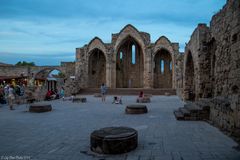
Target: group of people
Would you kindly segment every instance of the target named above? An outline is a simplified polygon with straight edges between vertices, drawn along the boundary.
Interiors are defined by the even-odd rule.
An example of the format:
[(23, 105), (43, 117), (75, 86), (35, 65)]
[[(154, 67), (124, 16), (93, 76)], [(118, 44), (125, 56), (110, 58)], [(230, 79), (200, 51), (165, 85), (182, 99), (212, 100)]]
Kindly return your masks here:
[[(104, 83), (103, 83), (100, 88), (101, 92), (102, 102), (105, 102), (106, 98), (107, 87), (106, 87)], [(120, 96), (115, 96), (114, 95), (112, 104), (122, 104), (122, 97)], [(140, 91), (138, 98), (138, 99), (142, 99), (144, 96), (144, 95), (143, 91)]]
[(14, 110), (13, 108), (13, 104), (16, 96), (23, 96), (24, 94), (24, 86), (22, 85), (15, 85), (11, 84), (7, 84), (5, 85), (0, 85), (0, 103), (2, 104), (6, 104), (8, 103), (10, 110)]
[(64, 100), (65, 91), (63, 87), (62, 86), (59, 93), (57, 89), (54, 91), (55, 90), (51, 90), (47, 91), (45, 98), (45, 100), (52, 100), (62, 98)]
[[(11, 111), (12, 109), (13, 111), (13, 105), (15, 97), (16, 96), (23, 96), (24, 94), (24, 86), (15, 85), (17, 86), (15, 86), (7, 84), (8, 85), (2, 86), (4, 85), (0, 85), (0, 102), (1, 104), (5, 104), (8, 103)], [(56, 90), (57, 91), (50, 90), (46, 93), (45, 100), (50, 100), (62, 98), (64, 101), (65, 95), (65, 91), (63, 87), (62, 86), (59, 92)], [(100, 88), (101, 92), (102, 102), (105, 102), (106, 100), (107, 87), (106, 86), (103, 82)], [(122, 104), (122, 97), (120, 96), (115, 96), (114, 95), (112, 104)], [(141, 91), (138, 98), (143, 98), (144, 96), (143, 91)]]

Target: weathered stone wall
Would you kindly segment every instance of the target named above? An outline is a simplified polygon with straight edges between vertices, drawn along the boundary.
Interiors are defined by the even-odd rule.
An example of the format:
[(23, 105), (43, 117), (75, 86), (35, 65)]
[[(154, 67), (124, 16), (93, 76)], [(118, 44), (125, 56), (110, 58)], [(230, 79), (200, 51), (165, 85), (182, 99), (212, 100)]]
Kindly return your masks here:
[(87, 88), (88, 86), (87, 87), (88, 75), (88, 71), (87, 67), (88, 67), (86, 59), (87, 46), (86, 46), (82, 48), (77, 48), (76, 51), (76, 61), (75, 70), (76, 72), (75, 74), (76, 78), (76, 82), (77, 80), (80, 88), (78, 89), (83, 88)]
[(215, 40), (217, 45), (215, 53), (215, 67), (214, 74), (215, 78), (214, 80), (215, 84), (214, 91), (214, 96), (227, 96), (232, 94), (236, 92), (239, 93), (240, 83), (240, 7), (239, 0), (229, 0), (226, 6), (217, 14), (213, 18), (210, 25), (212, 36)]
[(61, 62), (61, 67), (63, 68), (62, 71), (65, 75), (67, 77), (65, 78), (70, 78), (70, 76), (75, 76), (75, 62)]
[(17, 66), (19, 67), (15, 66), (0, 66), (0, 76), (21, 76), (19, 75), (23, 74), (23, 76), (28, 76), (29, 72), (30, 74), (30, 69), (29, 67)]
[(176, 83), (177, 94), (179, 97), (183, 97), (182, 92), (183, 94), (183, 67), (184, 53), (180, 53), (180, 54), (176, 56), (176, 60), (175, 71), (176, 75), (175, 73)]
[[(72, 79), (75, 75), (75, 67), (76, 63), (74, 62), (61, 62), (61, 66), (63, 67), (63, 71), (65, 75), (64, 83), (62, 83), (58, 84), (58, 89), (60, 92), (61, 87), (64, 87), (65, 91), (65, 95), (68, 96), (72, 94), (73, 93), (77, 93), (79, 91), (79, 87), (74, 83), (75, 81), (75, 79)], [(70, 78), (71, 76), (72, 78)]]
[[(185, 50), (184, 63), (183, 79), (184, 79), (183, 85), (184, 87), (183, 93), (184, 99), (188, 100), (190, 96), (188, 95), (190, 94), (194, 94), (195, 100), (197, 100), (201, 98), (209, 98), (210, 95), (211, 97), (211, 77), (210, 70), (211, 72), (210, 58), (210, 54), (208, 51), (207, 43), (209, 39), (210, 32), (208, 27), (204, 24), (199, 24), (198, 26), (193, 33), (190, 40), (186, 46)], [(193, 75), (189, 74), (188, 66), (190, 62), (189, 61), (188, 63), (190, 55), (192, 57), (193, 65), (193, 71), (194, 71)], [(192, 81), (188, 81), (193, 77), (192, 84), (188, 84)], [(192, 92), (194, 93), (189, 93)]]
[(213, 123), (215, 125), (222, 129), (230, 132), (234, 132), (236, 129), (240, 129), (240, 96), (238, 95), (234, 95), (236, 96), (226, 97), (220, 96), (213, 98), (211, 105), (210, 115), (210, 119)]
[[(89, 55), (90, 51), (97, 48), (103, 52), (105, 56), (106, 60), (106, 82), (107, 86), (111, 88), (122, 87), (130, 87), (153, 88), (154, 82), (154, 56), (160, 49), (164, 49), (170, 53), (172, 65), (172, 75), (160, 80), (164, 81), (168, 81), (169, 77), (171, 78), (170, 84), (167, 86), (160, 86), (163, 88), (167, 88), (169, 87), (176, 88), (176, 73), (175, 68), (176, 62), (176, 58), (179, 54), (179, 43), (171, 43), (166, 37), (162, 36), (153, 45), (150, 41), (150, 35), (145, 32), (139, 32), (136, 28), (131, 25), (126, 25), (120, 32), (112, 35), (112, 43), (103, 43), (100, 38), (95, 37), (89, 44), (82, 47), (76, 49), (76, 78), (79, 84), (79, 88), (87, 88), (90, 86), (87, 82), (91, 79), (88, 75), (88, 69), (92, 67), (90, 67), (89, 59)], [(131, 60), (130, 53), (125, 57), (126, 59), (123, 64), (123, 69), (127, 74), (120, 74), (117, 70), (117, 64), (120, 64), (117, 60), (119, 57), (119, 53), (122, 49), (126, 49), (122, 52), (131, 52), (126, 50), (127, 46), (127, 40), (131, 39), (130, 43), (134, 42), (137, 47), (136, 52), (137, 50), (136, 62), (140, 63), (136, 65), (129, 65)], [(119, 81), (119, 77), (121, 79), (128, 78), (121, 82)], [(129, 86), (129, 79), (131, 79), (131, 86)]]
[[(209, 27), (203, 24), (198, 25), (191, 37), (189, 42), (186, 47), (184, 58), (183, 85), (183, 98), (187, 100), (189, 89), (194, 84), (195, 101), (201, 98), (212, 98), (210, 112), (210, 120), (217, 126), (232, 133), (236, 133), (236, 131), (240, 129), (240, 66), (240, 0), (228, 0), (227, 3), (220, 12), (213, 16)], [(190, 66), (188, 61), (191, 53), (194, 66), (194, 75), (189, 77)], [(193, 78), (194, 83), (190, 84), (189, 78)]]
[(240, 70), (240, 0), (229, 0), (220, 12), (213, 16), (211, 23), (210, 22), (211, 37), (214, 41), (213, 45), (212, 54), (213, 70), (211, 71), (212, 75), (213, 85), (213, 89), (212, 89), (214, 97), (222, 97), (221, 101), (214, 101), (211, 110), (211, 114), (210, 118), (214, 123), (220, 127), (232, 132), (240, 128)]
[(56, 69), (64, 73), (65, 73), (65, 68), (61, 66), (29, 66), (31, 67), (27, 66), (0, 66), (0, 76), (20, 76), (22, 74), (24, 76), (31, 76), (33, 73), (33, 77), (34, 76), (40, 72), (42, 72), (46, 70), (52, 71), (52, 70)]

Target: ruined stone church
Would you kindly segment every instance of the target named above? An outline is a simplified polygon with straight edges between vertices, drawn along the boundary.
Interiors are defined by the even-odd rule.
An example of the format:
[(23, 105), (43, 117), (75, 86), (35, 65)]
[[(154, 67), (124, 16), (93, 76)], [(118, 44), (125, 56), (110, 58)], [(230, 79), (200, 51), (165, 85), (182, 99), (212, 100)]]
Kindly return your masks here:
[(101, 39), (97, 37), (93, 39), (85, 46), (76, 49), (75, 76), (79, 88), (97, 88), (104, 82), (110, 88), (163, 88), (176, 89), (178, 96), (187, 101), (192, 101), (196, 104), (204, 100), (205, 105), (210, 107), (208, 118), (217, 126), (233, 133), (237, 132), (240, 137), (240, 40), (240, 0), (228, 0), (226, 4), (218, 13), (213, 16), (209, 26), (200, 23), (193, 32), (188, 43), (186, 44), (184, 53), (179, 53), (179, 43), (171, 42), (167, 37), (162, 36), (155, 42), (150, 42), (150, 34), (140, 31), (131, 25), (127, 25), (118, 33), (112, 34), (112, 38), (111, 43), (104, 43)]
[[(150, 34), (140, 31), (132, 25), (127, 25), (118, 33), (112, 34), (111, 43), (106, 43), (97, 37), (93, 38), (89, 43), (80, 48), (76, 48), (76, 60), (72, 63), (62, 63), (61, 67), (57, 66), (66, 76), (66, 81), (65, 86), (67, 94), (78, 93), (81, 89), (88, 88), (98, 88), (103, 82), (110, 88), (134, 88), (157, 89), (171, 89), (176, 90), (177, 95), (185, 101), (192, 101), (197, 104), (201, 100), (205, 99), (206, 105), (210, 107), (209, 112), (209, 119), (219, 127), (232, 132), (239, 131), (240, 138), (240, 42), (240, 0), (228, 0), (225, 6), (217, 13), (213, 16), (209, 26), (205, 24), (199, 24), (193, 32), (188, 43), (186, 44), (184, 53), (179, 53), (179, 44), (175, 42), (171, 42), (167, 37), (162, 36), (155, 42), (150, 42)], [(57, 67), (39, 67), (25, 68), (0, 66), (1, 71), (0, 75), (25, 73), (22, 76), (36, 75), (44, 71), (49, 71)]]
[(176, 59), (179, 55), (179, 43), (172, 43), (168, 38), (163, 36), (153, 43), (150, 40), (150, 36), (148, 33), (139, 31), (133, 26), (129, 24), (124, 27), (119, 33), (113, 34), (111, 43), (104, 43), (100, 38), (96, 37), (90, 41), (90, 43), (81, 48), (76, 48), (76, 76), (80, 83), (82, 88), (98, 88), (104, 82), (109, 88), (176, 88), (176, 73), (175, 69)]

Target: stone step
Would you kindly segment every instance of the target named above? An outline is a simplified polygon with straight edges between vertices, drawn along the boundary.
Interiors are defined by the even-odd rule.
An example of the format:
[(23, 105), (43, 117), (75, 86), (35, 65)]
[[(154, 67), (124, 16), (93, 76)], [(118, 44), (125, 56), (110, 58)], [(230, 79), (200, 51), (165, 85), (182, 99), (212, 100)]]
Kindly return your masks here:
[(192, 116), (191, 115), (190, 111), (183, 107), (182, 107), (178, 109), (180, 110), (179, 111), (185, 116), (183, 117), (187, 116), (190, 117), (188, 116)]
[(209, 111), (210, 109), (210, 105), (211, 101), (210, 103), (211, 99), (205, 98), (203, 99), (198, 100), (200, 101), (195, 102), (196, 104), (197, 105), (203, 110)]
[(185, 120), (183, 113), (178, 110), (175, 110), (174, 113), (176, 119), (179, 120)]
[(197, 113), (201, 111), (201, 108), (197, 105), (196, 104), (191, 102), (187, 102), (184, 106), (185, 110), (186, 109), (191, 113)]
[(177, 116), (181, 117), (176, 119), (178, 120), (185, 120), (194, 121), (203, 120), (207, 120), (209, 119), (210, 109), (210, 103), (209, 99), (201, 99), (201, 100), (194, 102), (187, 101), (184, 107), (180, 107), (178, 110), (178, 112), (174, 111), (175, 116)]
[[(174, 89), (162, 88), (164, 89), (153, 89), (137, 88), (116, 88), (114, 89), (108, 89), (107, 92), (108, 95), (140, 95), (138, 94), (142, 91), (145, 93), (143, 94), (160, 95), (176, 95), (176, 90)], [(84, 88), (86, 89), (81, 89), (78, 94), (94, 95), (92, 94), (96, 93), (100, 93), (100, 89), (98, 88)]]

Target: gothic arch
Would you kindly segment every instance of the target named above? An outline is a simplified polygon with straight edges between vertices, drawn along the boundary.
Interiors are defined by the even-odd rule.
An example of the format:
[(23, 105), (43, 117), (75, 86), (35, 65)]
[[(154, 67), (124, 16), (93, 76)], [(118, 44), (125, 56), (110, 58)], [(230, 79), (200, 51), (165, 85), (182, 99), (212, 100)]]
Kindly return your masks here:
[(107, 58), (104, 53), (103, 51), (98, 48), (94, 48), (96, 49), (92, 49), (91, 52), (87, 53), (89, 54), (88, 59), (88, 86), (91, 88), (98, 88), (100, 87), (102, 83), (106, 83), (106, 63)]
[[(141, 35), (137, 29), (133, 26), (129, 24), (128, 23), (119, 33), (116, 41), (114, 44), (114, 53), (112, 57), (114, 62), (116, 63), (115, 66), (116, 66), (113, 70), (112, 75), (113, 73), (114, 87), (131, 87), (136, 88), (143, 87), (144, 85), (144, 76), (146, 75), (144, 67), (145, 67), (145, 59), (146, 61), (145, 54), (145, 44), (143, 39)], [(139, 73), (137, 77), (139, 82), (136, 82), (136, 84), (134, 79), (132, 83), (132, 78), (129, 79), (129, 82), (124, 81), (122, 85), (117, 84), (117, 79), (119, 78), (118, 76), (119, 74), (117, 70), (117, 61), (118, 55), (123, 46), (129, 41), (130, 40), (136, 45), (137, 49), (136, 49), (138, 53), (137, 53), (140, 59), (135, 67), (137, 66), (141, 68), (141, 71), (138, 69), (140, 73)], [(132, 76), (127, 75), (128, 78)], [(134, 86), (130, 84), (135, 84), (135, 86)]]
[(119, 88), (141, 88), (143, 87), (144, 61), (143, 50), (138, 43), (133, 37), (129, 36), (124, 39), (116, 52), (116, 87)]
[(141, 47), (143, 51), (145, 48), (145, 44), (139, 32), (135, 27), (130, 24), (129, 24), (127, 25), (120, 31), (117, 39), (114, 46), (114, 50), (117, 51), (126, 38), (130, 36), (131, 37), (135, 39)]
[(107, 51), (105, 46), (102, 40), (98, 37), (94, 37), (89, 43), (88, 46), (87, 50), (89, 50), (87, 52), (88, 54), (92, 52), (92, 50), (96, 49), (96, 48), (100, 50), (104, 53), (105, 57), (107, 57), (106, 53)]
[(54, 70), (57, 70), (62, 73), (65, 74), (65, 72), (63, 68), (59, 67), (46, 67), (42, 68), (42, 67), (34, 73), (34, 69), (32, 73), (34, 75), (32, 75), (35, 79), (38, 78), (47, 78), (47, 77), (49, 74), (50, 73)]
[[(153, 77), (153, 87), (156, 88), (175, 88), (175, 76), (174, 71), (175, 73), (175, 53), (171, 42), (167, 37), (163, 36), (162, 36), (155, 42), (153, 50), (153, 57), (152, 61), (153, 65), (152, 69)], [(159, 63), (155, 63), (162, 59), (164, 64), (164, 66), (163, 66), (166, 70), (162, 73), (160, 75), (159, 68)], [(161, 55), (161, 53), (163, 50), (163, 55)]]
[(190, 100), (194, 101), (196, 97), (196, 82), (195, 73), (196, 71), (194, 58), (192, 52), (189, 50), (188, 50), (185, 55), (184, 58), (184, 69), (183, 73), (184, 78), (183, 89), (184, 99), (186, 100)]
[(172, 46), (171, 47), (171, 43), (170, 41), (167, 37), (163, 36), (162, 36), (155, 42), (154, 46), (154, 50), (153, 54), (154, 52), (153, 58), (157, 52), (161, 49), (165, 49), (166, 50), (171, 54), (172, 60), (174, 60), (174, 50)]
[(154, 54), (153, 63), (153, 87), (156, 88), (172, 88), (173, 84), (173, 63), (172, 58), (170, 52), (166, 49), (161, 48)]

